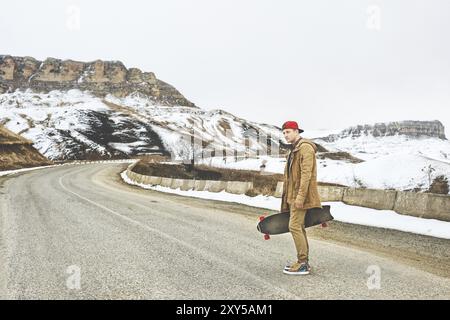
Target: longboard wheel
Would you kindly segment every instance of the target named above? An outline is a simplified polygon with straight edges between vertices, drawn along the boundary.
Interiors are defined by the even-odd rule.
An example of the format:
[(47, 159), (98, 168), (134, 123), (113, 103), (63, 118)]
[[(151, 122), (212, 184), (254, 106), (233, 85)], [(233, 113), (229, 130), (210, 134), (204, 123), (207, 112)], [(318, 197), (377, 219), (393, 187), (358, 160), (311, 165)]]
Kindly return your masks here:
[(265, 218), (265, 216), (260, 216), (259, 219), (261, 221), (263, 221)]
[(321, 225), (322, 229), (323, 228), (329, 227), (328, 226), (327, 222), (323, 222)]
[(265, 234), (264, 236), (264, 240), (269, 240), (270, 239), (270, 235), (269, 234)]

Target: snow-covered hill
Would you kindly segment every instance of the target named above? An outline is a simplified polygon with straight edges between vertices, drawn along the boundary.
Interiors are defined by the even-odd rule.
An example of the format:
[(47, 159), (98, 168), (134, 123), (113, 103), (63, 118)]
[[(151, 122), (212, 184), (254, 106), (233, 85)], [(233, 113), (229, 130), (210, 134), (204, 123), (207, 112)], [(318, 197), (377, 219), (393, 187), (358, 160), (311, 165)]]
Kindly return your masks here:
[[(424, 191), (429, 189), (431, 181), (440, 176), (445, 177), (450, 181), (450, 141), (436, 137), (399, 135), (376, 137), (370, 134), (353, 137), (343, 135), (336, 139), (336, 130), (329, 131), (317, 130), (304, 132), (303, 136), (312, 140), (328, 150), (328, 153), (318, 153), (317, 157), (319, 181), (339, 184), (352, 187), (362, 187), (382, 189), (410, 190), (415, 189)], [(260, 166), (264, 162), (266, 172), (282, 173), (286, 162), (284, 158), (263, 157), (259, 159), (251, 159), (235, 162), (229, 157), (225, 163), (220, 157), (204, 162), (219, 167), (253, 170), (260, 170)], [(324, 156), (329, 153), (337, 154), (341, 152), (346, 152), (364, 161), (360, 162), (353, 162), (345, 159), (335, 160)], [(332, 135), (335, 139), (323, 139)]]
[(424, 136), (416, 137), (412, 137), (405, 135), (400, 135), (380, 137), (376, 137), (368, 135), (357, 137), (347, 137), (331, 141), (327, 141), (321, 138), (315, 138), (316, 141), (331, 151), (346, 151), (359, 158), (365, 160), (370, 160), (389, 155), (406, 155), (404, 154), (420, 155), (424, 157), (450, 163), (450, 142), (445, 139)]
[[(150, 97), (136, 93), (120, 99), (110, 94), (103, 98), (75, 89), (64, 91), (53, 90), (48, 93), (36, 93), (29, 89), (24, 91), (18, 90), (0, 95), (0, 124), (34, 142), (34, 146), (47, 157), (53, 160), (121, 157), (149, 153), (171, 154), (176, 158), (183, 157), (190, 146), (190, 141), (184, 137), (194, 132), (198, 139), (203, 141), (203, 145), (211, 149), (236, 148), (245, 151), (245, 134), (257, 132), (262, 135), (271, 135), (271, 143), (275, 148), (282, 137), (278, 128), (241, 119), (221, 110), (208, 111), (187, 106), (172, 106), (162, 105)], [(262, 138), (258, 139), (250, 139), (252, 151), (264, 150), (265, 144)]]
[(190, 136), (193, 135), (200, 141), (196, 142), (199, 149), (201, 145), (210, 150), (235, 150), (242, 153), (246, 152), (245, 140), (248, 136), (250, 151), (256, 154), (258, 150), (262, 152), (267, 149), (266, 136), (270, 141), (274, 155), (279, 147), (279, 141), (284, 139), (280, 129), (274, 126), (249, 121), (235, 116), (223, 110), (212, 110), (208, 111), (200, 109), (181, 106), (173, 106), (169, 107), (150, 104), (147, 98), (138, 94), (122, 98), (118, 98), (108, 94), (104, 101), (113, 109), (120, 110), (131, 117), (150, 124), (152, 128), (160, 137), (166, 150), (168, 150), (177, 158), (185, 156), (185, 152), (190, 149)]
[(365, 162), (352, 164), (324, 161), (320, 161), (322, 166), (320, 175), (323, 181), (334, 182), (352, 186), (360, 186), (372, 188), (408, 190), (415, 189), (427, 190), (430, 186), (430, 182), (439, 176), (446, 177), (450, 183), (450, 141), (444, 138), (432, 137), (424, 135), (416, 136), (397, 134), (386, 136), (374, 136), (369, 133), (355, 137), (342, 135), (337, 139), (335, 134), (314, 140), (330, 151), (336, 152), (341, 151), (348, 152)]
[(125, 146), (133, 145), (134, 150), (143, 152), (155, 148), (161, 148), (161, 142), (148, 126), (143, 123), (139, 123), (110, 110), (107, 106), (102, 103), (101, 99), (81, 92), (77, 90), (70, 90), (66, 92), (54, 91), (47, 94), (34, 92), (28, 90), (24, 92), (18, 91), (0, 95), (0, 120), (8, 129), (33, 141), (36, 148), (47, 157), (53, 160), (96, 158), (115, 156), (123, 156)]

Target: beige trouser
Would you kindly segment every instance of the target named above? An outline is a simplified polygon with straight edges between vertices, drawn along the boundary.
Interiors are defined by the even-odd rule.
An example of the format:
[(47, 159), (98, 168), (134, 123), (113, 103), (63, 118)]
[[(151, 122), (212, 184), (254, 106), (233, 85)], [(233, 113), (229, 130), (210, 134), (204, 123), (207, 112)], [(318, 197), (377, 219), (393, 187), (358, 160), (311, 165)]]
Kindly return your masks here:
[(289, 230), (291, 232), (295, 245), (297, 252), (297, 257), (299, 262), (304, 262), (308, 260), (309, 250), (309, 246), (306, 233), (304, 222), (307, 209), (296, 209), (293, 203), (290, 207), (290, 211)]

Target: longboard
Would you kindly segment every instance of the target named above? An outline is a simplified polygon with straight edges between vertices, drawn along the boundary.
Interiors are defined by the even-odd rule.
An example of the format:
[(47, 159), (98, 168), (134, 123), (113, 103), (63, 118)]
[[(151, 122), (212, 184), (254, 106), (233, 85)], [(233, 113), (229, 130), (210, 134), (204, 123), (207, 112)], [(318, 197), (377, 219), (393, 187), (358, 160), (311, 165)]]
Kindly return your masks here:
[[(289, 226), (290, 212), (288, 211), (271, 215), (267, 217), (261, 216), (260, 221), (257, 226), (257, 230), (265, 235), (265, 239), (270, 239), (269, 235), (273, 235), (285, 233), (289, 232)], [(316, 208), (308, 209), (305, 216), (305, 228), (325, 223), (334, 219), (330, 212), (330, 205), (325, 205), (320, 208)]]

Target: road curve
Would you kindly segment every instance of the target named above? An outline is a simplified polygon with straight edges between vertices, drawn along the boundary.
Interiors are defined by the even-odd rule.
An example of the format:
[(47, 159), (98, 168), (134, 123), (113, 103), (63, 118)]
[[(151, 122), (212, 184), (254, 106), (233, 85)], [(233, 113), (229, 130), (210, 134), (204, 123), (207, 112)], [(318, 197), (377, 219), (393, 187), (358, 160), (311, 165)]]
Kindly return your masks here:
[(0, 297), (8, 299), (269, 299), (378, 299), (450, 298), (450, 279), (426, 272), (373, 253), (320, 240), (310, 239), (310, 246), (313, 271), (310, 276), (288, 276), (280, 272), (286, 262), (295, 258), (293, 243), (289, 233), (265, 242), (255, 228), (258, 209), (235, 204), (189, 198), (142, 189), (124, 184), (118, 174), (126, 168), (126, 164), (97, 163), (93, 164), (51, 167), (0, 178)]

